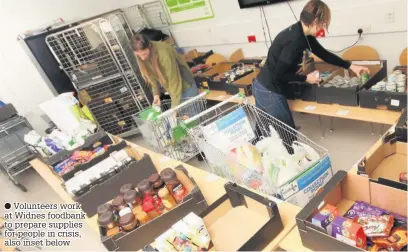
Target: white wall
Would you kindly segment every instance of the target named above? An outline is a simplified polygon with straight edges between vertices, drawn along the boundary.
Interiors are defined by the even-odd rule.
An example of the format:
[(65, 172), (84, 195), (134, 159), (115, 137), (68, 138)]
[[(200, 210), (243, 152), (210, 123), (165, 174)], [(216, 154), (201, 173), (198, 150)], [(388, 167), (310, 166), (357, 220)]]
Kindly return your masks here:
[[(39, 116), (41, 112), (38, 108), (38, 104), (54, 96), (27, 56), (16, 38), (18, 34), (26, 30), (40, 26), (58, 18), (62, 18), (68, 21), (81, 19), (119, 8), (150, 1), (147, 0), (0, 0), (0, 27), (2, 32), (0, 42), (0, 98), (13, 103), (21, 114), (26, 116), (37, 130), (42, 130), (45, 126)], [(321, 40), (322, 44), (331, 50), (338, 50), (350, 45), (357, 40), (357, 29), (361, 27), (372, 31), (364, 36), (360, 44), (369, 45), (377, 49), (381, 57), (388, 60), (389, 69), (397, 65), (400, 53), (407, 44), (406, 32), (407, 28), (407, 0), (326, 0), (332, 11), (332, 21), (329, 37)], [(212, 0), (215, 18), (173, 26), (173, 33), (179, 46), (183, 47), (187, 50), (194, 48), (204, 51), (211, 49), (228, 57), (236, 48), (243, 48), (245, 56), (263, 56), (267, 54), (261, 24), (259, 8), (239, 9), (238, 0)], [(284, 28), (295, 22), (294, 18), (287, 5), (283, 4), (264, 6), (269, 25), (272, 38)], [(298, 17), (306, 0), (293, 0), (291, 4)], [(385, 23), (385, 14), (393, 11), (396, 21), (392, 23)], [(246, 37), (251, 34), (256, 34), (258, 42), (249, 44)]]
[[(340, 50), (354, 43), (357, 39), (357, 28), (364, 28), (365, 32), (359, 44), (373, 46), (379, 53), (381, 58), (388, 60), (389, 69), (398, 64), (399, 55), (407, 45), (407, 0), (325, 0), (332, 11), (332, 20), (329, 31), (328, 37), (319, 40), (325, 47), (334, 51)], [(215, 18), (201, 21), (173, 26), (173, 32), (180, 46), (186, 47), (186, 50), (196, 48), (202, 51), (210, 49), (228, 56), (237, 48), (243, 48), (245, 56), (258, 56), (267, 54), (262, 28), (259, 8), (239, 9), (238, 0), (212, 0), (213, 9), (215, 14)], [(296, 21), (286, 2), (264, 7), (271, 33), (272, 39), (282, 30)], [(303, 7), (307, 0), (295, 0), (290, 3), (298, 18)], [(256, 35), (258, 43), (247, 43), (247, 37), (250, 33)], [(389, 12), (394, 13), (395, 19), (394, 23), (387, 23), (385, 17)]]

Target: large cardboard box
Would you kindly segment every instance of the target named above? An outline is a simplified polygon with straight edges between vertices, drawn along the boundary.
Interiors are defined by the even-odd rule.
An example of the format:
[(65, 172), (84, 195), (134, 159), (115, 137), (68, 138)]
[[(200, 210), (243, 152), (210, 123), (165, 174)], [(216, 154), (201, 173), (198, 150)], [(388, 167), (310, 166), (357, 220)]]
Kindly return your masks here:
[(332, 74), (332, 76), (325, 80), (322, 85), (316, 88), (316, 99), (318, 103), (331, 104), (337, 104), (347, 106), (359, 106), (359, 101), (358, 92), (364, 88), (370, 87), (375, 84), (379, 81), (386, 77), (387, 72), (387, 68), (386, 61), (382, 60), (377, 61), (354, 61), (351, 63), (365, 66), (369, 68), (370, 72), (370, 77), (368, 81), (361, 85), (351, 88), (325, 87), (322, 86), (326, 84), (338, 75), (343, 77), (347, 75), (347, 71), (350, 78), (356, 77), (356, 74), (350, 70), (343, 69), (339, 69)]
[[(108, 251), (136, 251), (142, 249), (148, 242), (153, 240), (172, 226), (179, 220), (191, 212), (198, 214), (202, 213), (208, 206), (201, 191), (192, 177), (188, 175), (187, 171), (184, 167), (180, 166), (174, 169), (180, 182), (183, 184), (189, 193), (175, 208), (144, 224), (129, 232), (120, 232), (112, 237), (106, 236), (106, 230), (103, 228), (100, 229), (101, 235), (101, 240)], [(157, 172), (149, 156), (145, 155), (143, 159), (149, 160), (150, 165), (144, 167), (143, 172), (141, 170), (139, 174), (133, 174), (126, 183), (131, 183), (135, 185), (144, 179)], [(115, 187), (116, 193), (119, 191), (119, 188)]]
[[(210, 251), (214, 250), (219, 251), (259, 251), (265, 249), (271, 243), (274, 239), (283, 229), (283, 225), (277, 204), (273, 201), (240, 186), (230, 182), (225, 185), (226, 193), (215, 202), (209, 206), (200, 215), (203, 219), (212, 241), (213, 247)], [(144, 248), (144, 251), (153, 251), (154, 249), (150, 245)]]
[(407, 191), (407, 184), (399, 182), (400, 173), (407, 172), (407, 150), (408, 144), (405, 142), (399, 141), (395, 134), (388, 132), (374, 145), (371, 148), (360, 161), (357, 166), (358, 174), (368, 177), (371, 181), (375, 181), (379, 183), (401, 189)]
[(325, 230), (312, 224), (312, 217), (326, 204), (330, 204), (337, 207), (340, 215), (344, 215), (349, 208), (357, 201), (362, 201), (396, 214), (406, 216), (407, 210), (407, 193), (406, 191), (383, 185), (366, 177), (362, 176), (356, 174), (356, 169), (354, 168), (348, 172), (342, 171), (338, 171), (317, 196), (314, 197), (301, 211), (296, 217), (297, 224), (303, 245), (308, 248), (315, 251), (364, 251), (356, 247), (345, 243), (327, 234)]
[[(360, 103), (360, 107), (367, 108), (388, 109), (386, 110), (401, 111), (407, 107), (407, 93), (405, 92), (378, 91), (370, 90), (371, 86), (377, 84), (375, 83), (370, 86), (366, 87), (359, 92)], [(407, 66), (398, 66), (393, 69), (395, 70), (399, 70), (406, 74), (407, 74)]]

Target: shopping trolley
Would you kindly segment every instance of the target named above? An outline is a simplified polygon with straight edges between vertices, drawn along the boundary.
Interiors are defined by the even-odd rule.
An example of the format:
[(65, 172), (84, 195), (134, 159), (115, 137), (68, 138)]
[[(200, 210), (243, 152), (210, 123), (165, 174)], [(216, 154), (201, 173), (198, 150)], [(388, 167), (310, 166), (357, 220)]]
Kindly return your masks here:
[[(248, 99), (241, 94), (238, 94), (184, 121), (185, 125), (195, 121), (200, 121), (199, 125), (188, 130), (188, 134), (193, 139), (201, 153), (205, 156), (205, 161), (215, 174), (241, 185), (254, 189), (262, 193), (280, 198), (301, 206), (306, 204), (318, 188), (326, 183), (333, 176), (328, 151), (315, 143), (299, 132), (250, 104)], [(273, 151), (279, 151), (288, 158), (284, 160), (274, 157), (274, 162), (269, 162), (265, 152), (259, 156), (257, 151), (249, 153), (261, 140), (272, 139), (273, 133), (277, 143), (263, 147)], [(296, 173), (279, 183), (278, 174), (283, 179), (288, 170), (284, 170), (287, 165), (284, 161), (296, 160), (295, 157), (303, 157), (297, 164), (300, 168)], [(248, 162), (248, 160), (237, 155), (239, 146), (245, 146), (242, 153), (246, 153), (253, 162)], [(308, 152), (315, 154), (314, 159), (310, 160), (299, 154)], [(200, 120), (201, 116), (206, 119)]]
[(190, 124), (182, 124), (183, 120), (192, 117), (197, 114), (206, 109), (206, 102), (205, 97), (209, 91), (206, 91), (193, 98), (182, 99), (181, 104), (171, 109), (171, 100), (164, 100), (161, 104), (161, 109), (157, 110), (153, 107), (136, 114), (133, 117), (144, 139), (154, 150), (172, 158), (178, 160), (185, 162), (198, 154), (198, 149), (187, 133), (186, 130), (199, 124), (201, 120), (205, 120), (205, 115), (196, 120), (190, 121)]

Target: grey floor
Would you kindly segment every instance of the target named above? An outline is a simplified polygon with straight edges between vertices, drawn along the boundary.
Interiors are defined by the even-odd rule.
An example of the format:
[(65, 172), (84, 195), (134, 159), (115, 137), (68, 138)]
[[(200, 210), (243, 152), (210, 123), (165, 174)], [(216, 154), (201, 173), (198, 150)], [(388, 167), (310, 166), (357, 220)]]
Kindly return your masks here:
[[(295, 118), (296, 124), (301, 126), (300, 131), (314, 141), (328, 149), (331, 157), (333, 170), (348, 170), (359, 160), (375, 141), (379, 139), (381, 131), (387, 130), (389, 126), (374, 125), (375, 134), (371, 135), (371, 128), (369, 123), (338, 119), (334, 120), (334, 131), (330, 133), (328, 129), (330, 122), (329, 118), (322, 117), (323, 123), (326, 129), (325, 138), (321, 139), (321, 132), (319, 124), (318, 116), (302, 114), (295, 114)], [(3, 216), (5, 211), (3, 207), (6, 202), (54, 203), (64, 203), (57, 195), (34, 170), (30, 170), (22, 174), (17, 178), (28, 188), (28, 192), (24, 193), (14, 186), (4, 174), (0, 173), (0, 216)], [(86, 225), (82, 230), (82, 239), (73, 240), (70, 247), (64, 249), (69, 250), (106, 250), (99, 241), (99, 236)], [(202, 163), (195, 159), (189, 162), (194, 166), (207, 169)], [(134, 137), (128, 140), (133, 141), (143, 146), (144, 144), (142, 137)], [(55, 248), (43, 248), (49, 250), (55, 250)]]

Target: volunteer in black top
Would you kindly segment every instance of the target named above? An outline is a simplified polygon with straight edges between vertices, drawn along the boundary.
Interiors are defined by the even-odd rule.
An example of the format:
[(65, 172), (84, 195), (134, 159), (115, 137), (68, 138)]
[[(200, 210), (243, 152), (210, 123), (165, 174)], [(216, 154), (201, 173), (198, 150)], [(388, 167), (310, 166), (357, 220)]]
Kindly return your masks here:
[(322, 29), (327, 29), (330, 23), (330, 10), (326, 4), (319, 0), (310, 0), (301, 12), (300, 21), (287, 28), (278, 34), (270, 47), (265, 65), (253, 82), (253, 91), (256, 101), (256, 106), (277, 119), (295, 129), (295, 124), (287, 101), (284, 95), (288, 90), (288, 82), (297, 81), (305, 81), (311, 84), (318, 84), (321, 80), (316, 72), (305, 75), (296, 74), (301, 65), (304, 51), (307, 50), (311, 52), (327, 63), (347, 69), (351, 70), (359, 76), (361, 71), (369, 71), (366, 67), (356, 65), (352, 65), (348, 62), (333, 54), (324, 49), (316, 39), (315, 34)]

